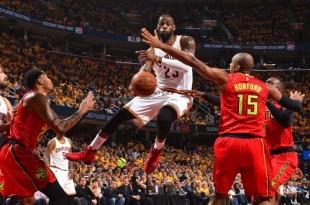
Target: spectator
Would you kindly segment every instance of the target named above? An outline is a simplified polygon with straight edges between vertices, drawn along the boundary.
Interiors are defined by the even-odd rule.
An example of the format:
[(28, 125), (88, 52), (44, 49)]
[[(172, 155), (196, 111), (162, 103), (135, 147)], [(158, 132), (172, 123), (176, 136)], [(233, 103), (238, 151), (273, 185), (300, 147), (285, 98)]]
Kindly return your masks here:
[(96, 197), (92, 191), (86, 184), (86, 178), (84, 177), (80, 177), (79, 182), (79, 183), (76, 187), (76, 196), (79, 198), (82, 205), (90, 205), (97, 204), (97, 202)]

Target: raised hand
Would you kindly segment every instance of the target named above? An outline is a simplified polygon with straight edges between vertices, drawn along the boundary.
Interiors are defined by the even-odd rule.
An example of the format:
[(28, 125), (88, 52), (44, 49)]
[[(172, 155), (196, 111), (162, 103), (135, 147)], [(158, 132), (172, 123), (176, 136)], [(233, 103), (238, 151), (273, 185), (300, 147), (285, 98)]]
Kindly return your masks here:
[(154, 37), (147, 29), (143, 28), (141, 30), (141, 34), (143, 38), (143, 42), (144, 42), (148, 44), (153, 47), (160, 48), (160, 47), (162, 43), (159, 39), (157, 33), (156, 28), (154, 31)]
[(85, 99), (84, 98), (80, 105), (79, 110), (80, 112), (84, 114), (86, 113), (94, 107), (96, 101), (94, 99), (94, 93), (91, 91), (90, 91)]
[(298, 100), (298, 101), (302, 102), (303, 98), (304, 100), (305, 94), (300, 94), (302, 93), (298, 91), (292, 92), (291, 90), (290, 94), (290, 98), (294, 100)]

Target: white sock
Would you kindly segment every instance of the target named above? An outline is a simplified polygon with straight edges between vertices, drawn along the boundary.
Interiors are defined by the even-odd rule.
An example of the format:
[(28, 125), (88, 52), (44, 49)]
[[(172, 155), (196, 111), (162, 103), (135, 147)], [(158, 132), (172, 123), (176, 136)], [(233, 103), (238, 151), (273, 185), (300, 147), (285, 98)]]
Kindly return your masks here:
[(154, 147), (156, 150), (160, 150), (164, 147), (165, 141), (165, 140), (162, 142), (158, 142), (158, 141), (157, 137), (156, 137), (154, 145)]
[(100, 136), (99, 135), (98, 133), (95, 138), (91, 143), (90, 145), (92, 148), (92, 150), (96, 150), (99, 149), (106, 140), (108, 138), (104, 138)]

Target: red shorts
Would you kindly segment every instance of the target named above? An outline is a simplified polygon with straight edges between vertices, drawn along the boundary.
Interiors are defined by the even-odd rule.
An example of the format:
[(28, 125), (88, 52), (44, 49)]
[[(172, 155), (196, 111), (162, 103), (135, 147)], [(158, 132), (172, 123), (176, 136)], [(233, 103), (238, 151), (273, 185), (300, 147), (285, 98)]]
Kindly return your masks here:
[(287, 182), (295, 171), (298, 165), (298, 157), (296, 152), (289, 152), (280, 154), (273, 155), (272, 154), (271, 159), (273, 170), (274, 176), (272, 182), (272, 186), (276, 189), (280, 186)]
[(0, 155), (0, 167), (4, 176), (4, 182), (5, 186), (4, 191), (4, 196), (11, 196), (15, 195), (21, 197), (28, 197), (33, 196), (36, 191), (44, 189), (47, 185), (47, 183), (52, 183), (56, 181), (55, 177), (51, 170), (47, 167), (42, 159), (27, 149), (17, 144), (13, 145), (7, 144), (1, 148)]
[(231, 188), (237, 174), (241, 172), (241, 178), (247, 195), (255, 195), (261, 197), (269, 197), (274, 196), (275, 192), (271, 185), (271, 180), (273, 176), (269, 151), (266, 146), (264, 138), (246, 138), (224, 137), (218, 137), (214, 145), (215, 158), (214, 167), (214, 181), (216, 185), (216, 193), (226, 195)]

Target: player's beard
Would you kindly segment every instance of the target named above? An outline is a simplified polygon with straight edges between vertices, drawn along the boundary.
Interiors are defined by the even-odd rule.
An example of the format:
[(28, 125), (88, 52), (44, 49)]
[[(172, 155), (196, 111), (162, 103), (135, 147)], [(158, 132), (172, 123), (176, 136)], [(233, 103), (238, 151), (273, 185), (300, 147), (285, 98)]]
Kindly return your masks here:
[(160, 40), (164, 43), (168, 42), (168, 41), (174, 34), (174, 32), (172, 31), (169, 33), (163, 34), (159, 32), (161, 31), (157, 30), (158, 35)]

